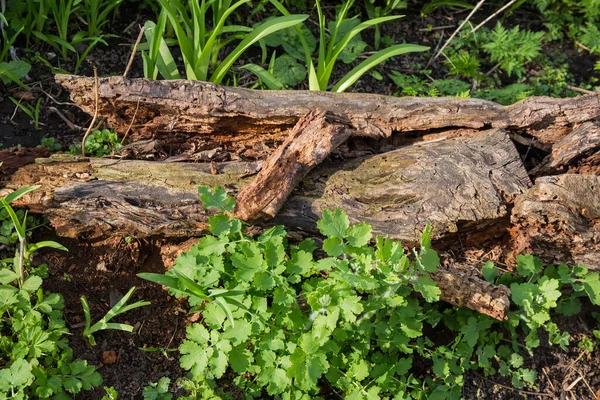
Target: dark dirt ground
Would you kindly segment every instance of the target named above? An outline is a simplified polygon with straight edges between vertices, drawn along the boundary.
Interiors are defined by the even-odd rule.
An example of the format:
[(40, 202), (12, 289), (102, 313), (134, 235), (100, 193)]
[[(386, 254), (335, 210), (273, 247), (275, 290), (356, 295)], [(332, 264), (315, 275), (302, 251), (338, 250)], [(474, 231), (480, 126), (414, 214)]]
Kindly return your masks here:
[[(149, 382), (166, 375), (174, 380), (185, 373), (179, 368), (177, 352), (142, 352), (140, 347), (176, 348), (184, 336), (189, 317), (182, 306), (161, 288), (134, 276), (140, 272), (163, 272), (165, 268), (159, 250), (164, 242), (134, 241), (129, 244), (120, 239), (101, 243), (94, 243), (57, 237), (51, 229), (40, 229), (36, 234), (35, 240), (56, 240), (70, 249), (67, 254), (50, 251), (42, 252), (36, 260), (50, 264), (50, 278), (43, 283), (46, 290), (63, 294), (66, 304), (66, 318), (73, 334), (69, 339), (75, 355), (97, 366), (104, 379), (104, 386), (114, 386), (121, 399), (140, 399), (142, 388)], [(543, 343), (527, 366), (538, 371), (537, 391), (513, 389), (508, 380), (498, 377), (485, 378), (474, 373), (467, 374), (463, 393), (465, 399), (548, 399), (593, 399), (594, 392), (600, 389), (600, 353), (598, 348), (591, 354), (584, 354), (575, 344), (585, 335), (590, 336), (595, 324), (590, 309), (579, 316), (558, 321), (560, 328), (571, 333), (573, 344), (565, 351)], [(0, 173), (0, 182), (18, 167), (48, 153), (41, 149), (34, 149), (44, 137), (54, 137), (66, 150), (70, 144), (80, 141), (91, 119), (68, 100), (68, 94), (55, 84), (47, 67), (37, 64), (30, 74), (34, 79), (30, 84), (34, 99), (42, 98), (41, 130), (35, 130), (25, 114), (17, 110), (8, 97), (18, 97), (23, 90), (13, 89), (8, 93), (0, 93), (0, 161), (6, 161)], [(131, 46), (137, 37), (138, 27), (150, 16), (138, 13), (129, 2), (121, 10), (121, 16), (109, 29), (119, 37), (108, 39), (109, 47), (98, 46), (90, 54), (79, 73), (91, 77), (96, 66), (99, 76), (123, 73), (128, 60)], [(96, 335), (97, 346), (92, 347), (81, 337), (83, 314), (79, 297), (85, 294), (90, 305), (94, 322), (110, 308), (111, 298), (127, 292), (132, 285), (138, 288), (132, 302), (142, 299), (152, 301), (152, 305), (129, 312), (120, 320), (138, 327), (134, 334), (106, 330)], [(456, 26), (458, 20), (466, 16), (466, 10), (456, 11), (438, 11), (423, 20), (419, 15), (412, 15), (393, 23), (382, 26), (382, 35), (388, 34), (397, 40), (427, 45), (433, 48), (450, 35), (454, 28), (427, 32), (427, 26)], [(578, 82), (585, 80), (595, 60), (566, 45), (561, 51), (569, 55), (569, 63)], [(399, 90), (387, 76), (381, 81), (367, 75), (352, 87), (351, 91), (390, 94)], [(380, 68), (383, 75), (392, 70), (414, 74), (414, 64), (426, 65), (431, 53), (403, 56)], [(516, 13), (508, 22), (534, 28), (541, 23), (529, 15)], [(443, 77), (447, 70), (440, 59), (430, 65), (433, 78)], [(142, 77), (142, 65), (138, 55), (128, 77)], [(77, 398), (99, 399), (104, 391), (100, 389)], [(249, 52), (245, 62), (255, 62), (260, 58), (258, 53)], [(242, 75), (242, 85), (248, 86), (253, 83), (252, 77)], [(368, 42), (372, 40), (372, 32), (366, 31), (362, 37)], [(352, 67), (339, 63), (340, 75)], [(77, 127), (71, 128), (52, 107)], [(37, 48), (43, 56), (49, 49)], [(68, 70), (72, 63), (62, 66)], [(134, 14), (137, 22), (132, 24)]]

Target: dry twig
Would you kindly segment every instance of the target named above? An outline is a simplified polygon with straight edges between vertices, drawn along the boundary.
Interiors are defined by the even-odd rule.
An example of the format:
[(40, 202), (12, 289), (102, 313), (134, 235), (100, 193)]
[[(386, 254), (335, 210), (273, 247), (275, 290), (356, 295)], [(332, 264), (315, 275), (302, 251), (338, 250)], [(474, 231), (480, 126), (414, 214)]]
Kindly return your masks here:
[(460, 31), (463, 27), (483, 4), (486, 0), (480, 0), (467, 17), (455, 31), (445, 43), (435, 56), (434, 59), (438, 59), (437, 58), (443, 51), (451, 41)]
[(85, 157), (85, 143), (87, 138), (91, 132), (96, 121), (98, 115), (99, 103), (99, 86), (97, 72), (97, 70), (94, 66), (94, 78), (95, 100), (95, 109), (93, 117), (91, 122), (82, 140), (81, 148), (82, 152), (82, 156)]
[(138, 46), (142, 38), (145, 31), (145, 27), (142, 27), (137, 38), (133, 48), (127, 65), (123, 76), (125, 79), (132, 65), (137, 49)]

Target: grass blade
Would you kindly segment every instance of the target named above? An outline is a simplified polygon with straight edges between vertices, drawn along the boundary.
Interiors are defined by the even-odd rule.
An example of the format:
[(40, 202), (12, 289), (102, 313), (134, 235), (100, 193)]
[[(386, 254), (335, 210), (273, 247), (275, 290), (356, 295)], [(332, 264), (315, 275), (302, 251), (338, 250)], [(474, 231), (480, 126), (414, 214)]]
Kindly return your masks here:
[(429, 47), (411, 44), (398, 44), (377, 52), (362, 62), (342, 78), (332, 89), (333, 92), (342, 92), (355, 83), (358, 79), (372, 68), (391, 57), (392, 57), (412, 52), (420, 52), (429, 50)]
[(219, 66), (214, 72), (210, 80), (215, 83), (221, 83), (222, 80), (227, 72), (244, 51), (253, 44), (263, 38), (273, 33), (296, 25), (302, 22), (308, 18), (308, 15), (301, 14), (297, 15), (283, 16), (274, 18), (258, 26), (242, 40), (236, 48), (223, 60)]

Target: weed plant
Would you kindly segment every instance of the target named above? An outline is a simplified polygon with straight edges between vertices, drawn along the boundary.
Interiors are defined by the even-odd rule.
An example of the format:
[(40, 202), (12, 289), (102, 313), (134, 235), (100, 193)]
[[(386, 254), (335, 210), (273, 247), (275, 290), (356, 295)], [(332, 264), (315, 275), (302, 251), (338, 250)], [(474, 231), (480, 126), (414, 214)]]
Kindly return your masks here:
[[(188, 327), (185, 341), (180, 346), (180, 365), (189, 372), (188, 379), (177, 383), (190, 394), (185, 398), (228, 398), (237, 390), (249, 398), (262, 398), (265, 394), (284, 399), (324, 399), (324, 390), (333, 390), (341, 397), (349, 399), (461, 399), (465, 373), (473, 369), (486, 376), (498, 374), (510, 378), (515, 387), (534, 387), (538, 372), (525, 366), (546, 333), (549, 344), (565, 348), (569, 343), (569, 334), (560, 331), (552, 317), (557, 313), (572, 317), (581, 310), (583, 300), (600, 306), (600, 281), (598, 272), (590, 272), (583, 266), (544, 266), (538, 259), (530, 255), (517, 257), (517, 272), (501, 274), (491, 262), (483, 267), (482, 274), (490, 283), (510, 285), (512, 306), (506, 321), (499, 321), (468, 309), (452, 307), (440, 302), (440, 290), (429, 275), (437, 270), (440, 259), (431, 247), (429, 226), (423, 231), (420, 248), (406, 253), (399, 242), (377, 236), (372, 244), (371, 227), (365, 222), (352, 226), (343, 210), (325, 211), (317, 225), (325, 239), (319, 247), (311, 238), (294, 245), (289, 243), (283, 226), (274, 226), (253, 239), (244, 233), (244, 223), (227, 215), (236, 205), (223, 189), (200, 188), (200, 198), (206, 207), (217, 208), (221, 213), (209, 217), (210, 235), (178, 257), (173, 268), (165, 274), (142, 273), (138, 276), (168, 287), (172, 295), (186, 298), (191, 306), (190, 312), (202, 312), (202, 318)], [(425, 330), (447, 332), (443, 339), (424, 336)], [(221, 385), (219, 380), (226, 377), (229, 385)]]
[(2, 334), (0, 340), (0, 399), (60, 399), (71, 398), (85, 390), (89, 390), (100, 385), (103, 379), (95, 369), (82, 360), (74, 360), (72, 352), (65, 337), (68, 333), (62, 312), (65, 303), (60, 295), (45, 292), (41, 287), (43, 278), (47, 277), (47, 270), (44, 265), (32, 269), (30, 258), (32, 254), (40, 248), (49, 247), (66, 251), (64, 247), (54, 242), (49, 241), (30, 244), (27, 239), (27, 212), (22, 218), (11, 208), (10, 203), (38, 187), (33, 186), (18, 190), (0, 199), (0, 205), (8, 214), (19, 239), (19, 243), (14, 257), (0, 260), (0, 330)]

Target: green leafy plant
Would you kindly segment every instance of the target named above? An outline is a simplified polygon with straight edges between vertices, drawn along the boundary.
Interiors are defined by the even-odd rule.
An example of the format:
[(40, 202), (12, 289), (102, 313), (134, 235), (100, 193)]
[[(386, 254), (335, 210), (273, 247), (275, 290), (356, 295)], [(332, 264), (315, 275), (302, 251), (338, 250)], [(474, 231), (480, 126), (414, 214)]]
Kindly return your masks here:
[[(224, 189), (199, 188), (201, 200), (207, 208), (215, 208), (220, 212), (209, 217), (210, 234), (178, 257), (173, 268), (165, 274), (140, 273), (140, 277), (168, 287), (171, 295), (187, 298), (193, 312), (201, 312), (202, 318), (187, 328), (186, 339), (179, 347), (181, 367), (189, 371), (189, 379), (180, 383), (193, 399), (200, 394), (208, 398), (231, 395), (215, 382), (226, 375), (236, 389), (253, 397), (268, 395), (284, 398), (321, 398), (323, 383), (345, 398), (425, 398), (460, 399), (466, 370), (478, 370), (486, 376), (498, 374), (510, 378), (515, 387), (534, 386), (537, 372), (525, 367), (525, 360), (540, 343), (539, 330), (546, 329), (549, 344), (565, 347), (570, 339), (551, 319), (554, 312), (571, 315), (579, 311), (584, 297), (600, 304), (600, 282), (598, 273), (590, 273), (582, 267), (550, 266), (544, 270), (540, 261), (532, 256), (518, 256), (517, 273), (498, 276), (498, 269), (490, 262), (483, 267), (483, 276), (493, 283), (510, 285), (513, 305), (506, 321), (498, 321), (470, 310), (444, 306), (439, 302), (440, 290), (428, 274), (437, 271), (439, 257), (431, 248), (430, 227), (423, 232), (420, 249), (406, 252), (399, 243), (388, 238), (376, 237), (372, 245), (371, 227), (363, 222), (352, 226), (343, 210), (325, 211), (317, 226), (325, 238), (319, 248), (311, 238), (296, 244), (289, 244), (284, 227), (273, 227), (254, 238), (246, 236), (244, 223), (228, 215), (236, 206)], [(429, 328), (446, 330), (450, 334), (434, 342), (423, 334)], [(565, 297), (561, 290), (572, 288), (571, 294)], [(424, 368), (432, 373), (417, 375)]]
[(83, 0), (82, 7), (83, 12), (82, 15), (85, 19), (87, 27), (87, 35), (90, 37), (99, 37), (102, 33), (102, 29), (109, 21), (110, 14), (117, 11), (123, 0)]
[(13, 258), (0, 260), (0, 330), (2, 334), (0, 341), (0, 398), (25, 399), (69, 398), (85, 390), (89, 390), (100, 385), (103, 381), (93, 366), (88, 366), (86, 361), (73, 359), (72, 352), (65, 337), (68, 333), (62, 313), (64, 302), (60, 295), (48, 293), (41, 288), (43, 278), (30, 266), (30, 257), (36, 250), (45, 247), (67, 250), (56, 242), (41, 242), (28, 245), (26, 237), (26, 218), (21, 220), (10, 206), (11, 202), (38, 187), (34, 186), (18, 190), (0, 199), (0, 205), (8, 211), (20, 240), (18, 247)]
[[(353, 62), (366, 45), (358, 35), (364, 30), (372, 26), (397, 19), (403, 16), (390, 16), (375, 18), (362, 23), (356, 18), (347, 18), (348, 13), (355, 0), (346, 0), (336, 14), (336, 19), (328, 24), (329, 32), (327, 36), (326, 21), (319, 0), (316, 3), (319, 20), (319, 33), (317, 63), (316, 69), (312, 57), (317, 42), (308, 29), (294, 27), (295, 33), (288, 29), (287, 35), (298, 45), (294, 46), (286, 40), (279, 40), (289, 54), (304, 61), (308, 69), (309, 90), (330, 90), (336, 92), (344, 92), (362, 76), (376, 66), (390, 58), (411, 52), (427, 51), (428, 47), (409, 44), (398, 44), (378, 51), (357, 65), (330, 88), (330, 80), (334, 67), (338, 60)], [(290, 15), (287, 10), (278, 0), (269, 0), (283, 15)], [(263, 70), (260, 76), (264, 81), (265, 71)], [(274, 76), (272, 80), (277, 80)]]
[[(163, 8), (157, 24), (146, 23), (147, 32), (148, 52), (143, 52), (145, 77), (154, 78), (159, 74), (166, 79), (178, 79), (180, 75), (164, 37), (167, 21), (174, 31), (177, 39), (177, 43), (182, 55), (187, 79), (208, 80), (219, 84), (234, 63), (249, 47), (263, 38), (279, 30), (293, 26), (305, 20), (308, 15), (293, 15), (271, 18), (251, 28), (234, 25), (226, 26), (226, 21), (230, 15), (249, 0), (241, 0), (234, 3), (230, 1), (222, 1), (199, 2), (190, 0), (187, 7), (179, 0), (158, 0)], [(243, 39), (222, 61), (218, 60), (219, 51), (235, 39)], [(214, 25), (209, 29), (206, 24), (208, 13), (212, 11)], [(227, 38), (223, 38), (223, 34), (230, 34)], [(212, 68), (212, 75), (208, 74)]]
[[(407, 8), (407, 0), (387, 0), (383, 1), (373, 0), (365, 0), (364, 3), (367, 14), (370, 19), (382, 17), (389, 15), (395, 11)], [(381, 41), (381, 36), (380, 32), (379, 25), (375, 25), (375, 48), (379, 49)]]
[(170, 379), (166, 377), (162, 377), (156, 382), (150, 382), (143, 390), (142, 394), (144, 399), (153, 400), (170, 400), (173, 398), (173, 394), (169, 393)]
[(40, 112), (41, 98), (39, 98), (35, 104), (35, 106), (28, 103), (22, 103), (21, 101), (17, 100), (10, 96), (10, 100), (22, 111), (29, 116), (36, 130), (40, 130), (39, 116)]
[[(310, 239), (296, 245), (288, 245), (283, 227), (273, 227), (254, 240), (243, 233), (244, 223), (221, 213), (211, 216), (209, 222), (213, 236), (206, 236), (188, 252), (181, 255), (167, 275), (143, 273), (139, 277), (167, 286), (174, 295), (186, 297), (194, 311), (202, 311), (203, 320), (188, 327), (185, 341), (180, 347), (182, 367), (190, 371), (191, 380), (212, 391), (211, 380), (221, 378), (229, 368), (235, 373), (234, 382), (246, 393), (259, 393), (263, 387), (269, 395), (318, 394), (318, 379), (324, 378), (348, 395), (361, 396), (376, 389), (382, 395), (393, 392), (407, 382), (406, 377), (396, 375), (410, 368), (413, 357), (402, 351), (419, 336), (428, 311), (418, 300), (417, 295), (430, 302), (438, 301), (440, 292), (428, 274), (436, 270), (440, 259), (430, 247), (430, 228), (424, 231), (420, 250), (413, 250), (411, 259), (398, 243), (386, 238), (377, 237), (375, 246), (368, 245), (372, 238), (371, 227), (364, 223), (351, 226), (345, 213), (338, 210), (324, 212), (318, 228), (327, 237), (321, 247), (328, 257), (315, 259), (316, 244)], [(224, 190), (200, 188), (201, 199), (206, 206), (226, 212), (236, 205)], [(377, 343), (391, 341), (389, 346), (377, 347), (378, 352), (371, 352), (367, 344), (373, 340)], [(373, 376), (369, 377), (368, 366), (377, 366)]]
[(59, 144), (54, 137), (47, 137), (43, 138), (42, 138), (40, 146), (45, 147), (48, 151), (53, 152), (59, 151), (61, 148), (60, 142)]
[[(95, 130), (86, 138), (85, 145), (86, 154), (95, 157), (102, 157), (106, 155), (111, 155), (122, 147), (118, 137), (114, 131), (107, 129), (103, 129), (101, 130)], [(77, 152), (77, 148), (71, 148), (71, 152)]]
[(87, 339), (92, 346), (96, 344), (93, 334), (99, 331), (110, 329), (115, 330), (119, 330), (129, 332), (133, 332), (133, 326), (122, 323), (109, 323), (110, 320), (115, 317), (133, 309), (152, 304), (147, 301), (140, 301), (126, 306), (126, 304), (134, 293), (136, 288), (132, 287), (103, 317), (103, 318), (93, 325), (91, 325), (91, 316), (89, 306), (87, 300), (84, 295), (80, 298), (84, 313), (85, 319), (85, 326), (83, 332), (83, 337)]

